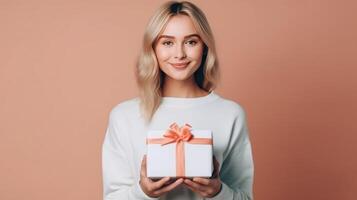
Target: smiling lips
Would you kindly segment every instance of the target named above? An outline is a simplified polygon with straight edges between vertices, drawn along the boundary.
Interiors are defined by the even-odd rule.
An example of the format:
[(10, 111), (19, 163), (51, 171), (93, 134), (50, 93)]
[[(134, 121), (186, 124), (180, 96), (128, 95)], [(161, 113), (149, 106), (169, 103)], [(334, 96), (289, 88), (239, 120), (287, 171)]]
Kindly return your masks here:
[(189, 63), (190, 62), (186, 62), (184, 63), (170, 63), (173, 67), (181, 69), (186, 67)]

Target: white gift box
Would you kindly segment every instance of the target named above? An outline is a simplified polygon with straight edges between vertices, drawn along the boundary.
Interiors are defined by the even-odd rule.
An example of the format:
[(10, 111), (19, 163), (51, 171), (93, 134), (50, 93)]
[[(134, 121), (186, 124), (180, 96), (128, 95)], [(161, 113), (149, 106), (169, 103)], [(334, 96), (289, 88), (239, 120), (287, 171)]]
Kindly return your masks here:
[[(211, 177), (213, 171), (212, 148), (212, 130), (191, 130), (191, 133), (193, 136), (191, 141), (195, 141), (192, 139), (198, 139), (211, 140), (211, 144), (198, 144), (190, 143), (190, 141), (183, 141), (184, 159), (184, 164), (180, 165), (184, 167), (184, 177), (190, 178), (195, 177), (203, 177), (207, 178)], [(152, 178), (160, 178), (168, 176), (171, 177), (182, 177), (177, 173), (178, 164), (180, 163), (176, 157), (178, 143), (176, 142), (171, 143), (163, 145), (162, 144), (154, 143), (147, 142), (147, 177)], [(164, 139), (163, 134), (168, 130), (150, 130), (147, 134), (147, 141), (160, 139)]]

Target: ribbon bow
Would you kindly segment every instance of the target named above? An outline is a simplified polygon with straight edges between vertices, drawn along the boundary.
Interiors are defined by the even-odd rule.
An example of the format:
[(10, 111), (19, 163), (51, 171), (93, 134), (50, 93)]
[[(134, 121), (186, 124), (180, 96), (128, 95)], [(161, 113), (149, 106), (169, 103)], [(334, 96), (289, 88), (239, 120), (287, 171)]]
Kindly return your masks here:
[(192, 135), (190, 128), (191, 128), (191, 125), (187, 124), (183, 125), (185, 126), (179, 127), (176, 123), (172, 123), (169, 128), (165, 133), (163, 136), (167, 139), (166, 140), (165, 142), (161, 144), (162, 146), (168, 144), (176, 142), (176, 143), (183, 142), (181, 141), (186, 142), (190, 141), (193, 137), (193, 133)]

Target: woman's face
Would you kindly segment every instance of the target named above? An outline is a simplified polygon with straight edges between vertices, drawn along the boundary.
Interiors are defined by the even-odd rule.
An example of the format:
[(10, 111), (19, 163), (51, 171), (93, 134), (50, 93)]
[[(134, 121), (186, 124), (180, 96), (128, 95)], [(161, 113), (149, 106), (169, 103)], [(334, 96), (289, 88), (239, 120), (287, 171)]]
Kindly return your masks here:
[(169, 78), (177, 80), (186, 80), (191, 77), (201, 64), (203, 52), (204, 45), (199, 36), (189, 16), (183, 15), (176, 15), (171, 18), (168, 23), (163, 32), (159, 37), (155, 45), (155, 51), (156, 55), (159, 65), (160, 69), (166, 74), (166, 78)]

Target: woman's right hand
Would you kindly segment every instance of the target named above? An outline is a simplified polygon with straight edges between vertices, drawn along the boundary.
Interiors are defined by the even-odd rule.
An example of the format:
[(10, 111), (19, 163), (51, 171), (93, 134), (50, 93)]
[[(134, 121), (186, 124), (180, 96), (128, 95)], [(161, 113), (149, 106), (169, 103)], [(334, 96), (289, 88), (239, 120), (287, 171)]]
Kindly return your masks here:
[(151, 197), (155, 198), (159, 197), (172, 190), (178, 186), (183, 183), (183, 178), (178, 179), (172, 183), (170, 183), (170, 177), (165, 177), (157, 181), (154, 181), (147, 177), (146, 168), (146, 155), (144, 155), (143, 158), (141, 165), (140, 180), (139, 182), (141, 187), (145, 194)]

